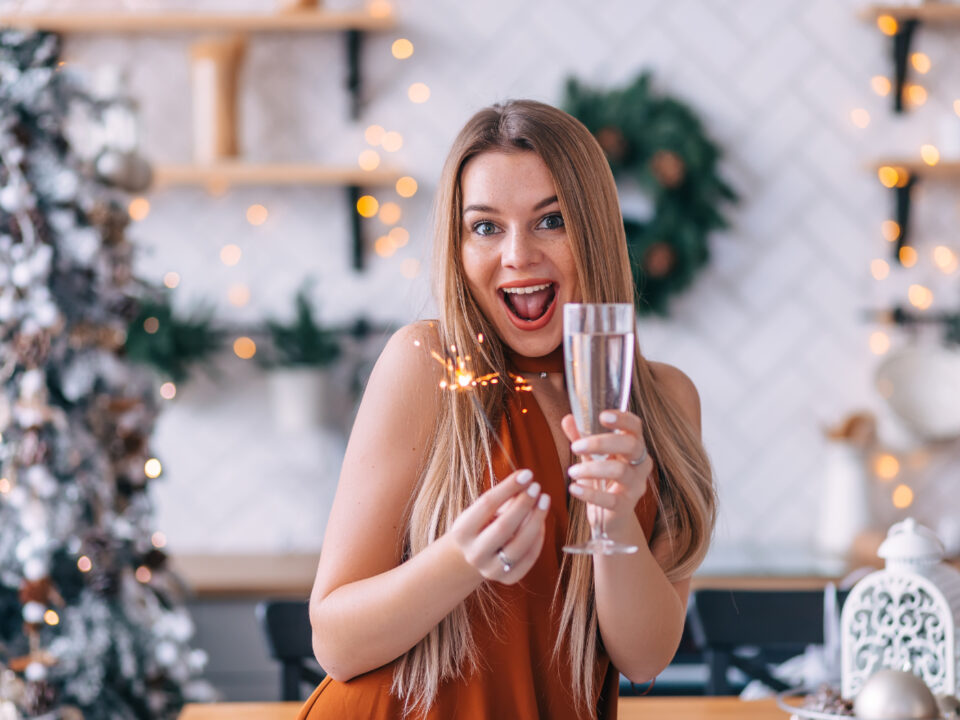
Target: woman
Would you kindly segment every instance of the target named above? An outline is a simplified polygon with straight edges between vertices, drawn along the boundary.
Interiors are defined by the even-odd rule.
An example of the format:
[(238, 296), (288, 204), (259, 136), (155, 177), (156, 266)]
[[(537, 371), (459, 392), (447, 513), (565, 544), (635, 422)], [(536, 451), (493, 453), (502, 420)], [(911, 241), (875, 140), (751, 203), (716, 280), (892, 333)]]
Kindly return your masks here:
[[(371, 376), (349, 441), (310, 604), (315, 654), (329, 675), (302, 709), (301, 719), (336, 718), (612, 718), (616, 713), (618, 670), (635, 682), (648, 682), (670, 662), (681, 636), (691, 575), (706, 551), (714, 520), (714, 494), (708, 462), (700, 441), (698, 395), (681, 371), (636, 356), (629, 412), (609, 411), (601, 417), (609, 433), (579, 439), (570, 411), (562, 373), (562, 305), (567, 302), (632, 302), (634, 291), (613, 176), (598, 144), (579, 122), (557, 109), (532, 101), (516, 101), (478, 112), (459, 134), (443, 171), (437, 203), (436, 291), (441, 318), (403, 328), (388, 343)], [(602, 514), (610, 538), (641, 546), (632, 556), (566, 556), (560, 547), (586, 538)], [(597, 489), (596, 479), (611, 479), (607, 493)], [(573, 456), (609, 455), (603, 462)]]

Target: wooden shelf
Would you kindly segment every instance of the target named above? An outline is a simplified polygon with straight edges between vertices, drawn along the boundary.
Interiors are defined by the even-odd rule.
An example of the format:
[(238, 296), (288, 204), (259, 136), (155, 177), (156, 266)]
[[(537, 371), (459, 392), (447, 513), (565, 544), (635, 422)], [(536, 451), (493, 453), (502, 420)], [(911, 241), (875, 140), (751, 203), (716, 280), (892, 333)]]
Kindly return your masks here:
[(866, 8), (861, 15), (865, 18), (874, 20), (883, 15), (890, 15), (899, 21), (910, 20), (917, 20), (925, 22), (944, 24), (953, 23), (960, 23), (960, 5), (943, 3), (928, 3), (923, 5), (875, 4)]
[(303, 164), (284, 164), (280, 163), (256, 164), (241, 162), (226, 162), (213, 165), (158, 165), (154, 171), (155, 186), (164, 187), (186, 185), (214, 187), (236, 185), (314, 185), (372, 187), (391, 185), (402, 175), (399, 171), (384, 169), (366, 171), (356, 168)]
[(154, 12), (122, 12), (0, 13), (0, 26), (46, 30), (65, 33), (138, 33), (223, 31), (234, 32), (260, 32), (375, 31), (390, 29), (395, 25), (395, 17), (391, 15), (376, 17), (361, 11), (348, 12), (344, 11), (302, 10), (271, 13)]

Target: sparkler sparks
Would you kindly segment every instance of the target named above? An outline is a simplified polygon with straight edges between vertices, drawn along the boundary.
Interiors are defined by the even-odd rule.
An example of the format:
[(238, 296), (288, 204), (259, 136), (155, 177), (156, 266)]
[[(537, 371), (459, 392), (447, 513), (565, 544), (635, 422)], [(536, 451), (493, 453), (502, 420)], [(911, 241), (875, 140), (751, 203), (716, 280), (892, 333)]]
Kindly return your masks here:
[[(445, 356), (434, 350), (430, 350), (431, 357), (444, 368), (445, 376), (439, 383), (440, 389), (466, 393), (487, 427), (489, 432), (514, 472), (518, 469), (499, 436), (499, 432), (492, 424), (475, 392), (476, 388), (500, 384), (500, 374), (495, 372), (477, 375), (470, 369), (471, 355), (462, 356), (458, 354), (456, 345), (449, 345), (450, 356)], [(508, 376), (514, 385), (514, 390), (520, 392), (532, 392), (532, 386), (521, 376), (509, 372)], [(478, 342), (483, 343), (484, 337), (481, 332), (477, 337)], [(491, 487), (495, 479), (491, 468)], [(416, 346), (420, 346), (419, 341), (415, 341)], [(523, 414), (528, 411), (524, 407)]]

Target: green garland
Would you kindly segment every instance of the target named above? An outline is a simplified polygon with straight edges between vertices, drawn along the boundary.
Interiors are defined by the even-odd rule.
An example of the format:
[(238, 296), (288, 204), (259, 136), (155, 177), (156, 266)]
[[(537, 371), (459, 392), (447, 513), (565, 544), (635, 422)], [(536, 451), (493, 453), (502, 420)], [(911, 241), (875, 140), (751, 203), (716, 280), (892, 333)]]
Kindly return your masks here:
[(586, 87), (574, 79), (568, 80), (564, 107), (594, 134), (606, 154), (617, 181), (631, 180), (651, 196), (654, 215), (648, 219), (624, 217), (624, 222), (633, 273), (638, 290), (637, 308), (642, 315), (651, 312), (666, 314), (670, 296), (688, 287), (696, 274), (709, 260), (708, 236), (711, 232), (728, 226), (719, 206), (737, 201), (737, 194), (717, 173), (720, 149), (706, 136), (699, 120), (687, 105), (671, 97), (653, 95), (649, 73), (644, 73), (624, 89), (600, 90)]

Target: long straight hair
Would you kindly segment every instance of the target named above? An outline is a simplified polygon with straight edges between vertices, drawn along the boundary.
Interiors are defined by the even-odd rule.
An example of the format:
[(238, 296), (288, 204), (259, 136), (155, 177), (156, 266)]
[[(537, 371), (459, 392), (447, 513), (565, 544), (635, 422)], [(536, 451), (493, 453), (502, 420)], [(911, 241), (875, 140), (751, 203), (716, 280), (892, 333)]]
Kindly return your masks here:
[[(462, 356), (470, 355), (476, 373), (506, 372), (504, 347), (467, 286), (462, 261), (462, 171), (468, 160), (484, 152), (534, 152), (543, 160), (552, 176), (575, 263), (582, 302), (634, 303), (635, 292), (614, 179), (600, 146), (580, 122), (560, 110), (539, 102), (519, 100), (487, 108), (473, 115), (455, 140), (442, 172), (435, 207), (434, 291), (439, 307), (438, 343)], [(671, 581), (690, 575), (705, 555), (715, 520), (715, 494), (709, 462), (697, 432), (656, 385), (650, 366), (636, 346), (629, 408), (644, 419), (644, 439), (662, 478), (655, 490), (659, 508), (650, 544), (665, 536), (673, 551), (665, 572)], [(477, 407), (461, 393), (447, 393), (436, 421), (432, 445), (405, 520), (403, 554), (405, 559), (421, 551), (448, 530), (455, 519), (482, 493), (487, 472), (492, 473), (491, 429)], [(486, 583), (469, 597), (396, 662), (392, 691), (404, 700), (407, 711), (430, 708), (443, 681), (474, 671), (479, 661), (470, 621), (472, 612), (488, 618), (496, 611), (491, 589)], [(597, 660), (600, 647), (592, 563), (588, 556), (565, 556), (554, 599), (562, 604), (554, 656), (567, 653), (574, 699), (582, 713), (591, 714), (602, 681)], [(479, 398), (492, 427), (500, 427), (510, 382), (487, 386)], [(566, 540), (579, 543), (590, 535), (584, 503), (573, 503)]]

